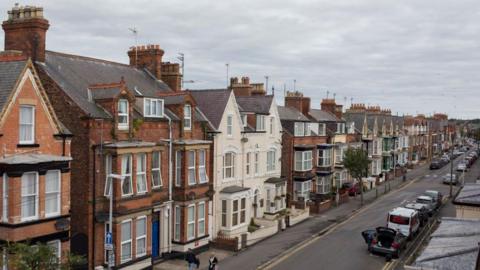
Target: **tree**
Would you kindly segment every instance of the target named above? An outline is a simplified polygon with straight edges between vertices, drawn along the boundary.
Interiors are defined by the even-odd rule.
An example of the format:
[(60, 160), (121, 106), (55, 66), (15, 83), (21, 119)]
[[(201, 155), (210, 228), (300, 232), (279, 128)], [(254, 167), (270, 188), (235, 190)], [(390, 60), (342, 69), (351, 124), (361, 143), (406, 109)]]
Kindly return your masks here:
[(31, 245), (27, 243), (8, 243), (4, 246), (6, 257), (0, 256), (0, 265), (4, 264), (1, 260), (6, 259), (10, 268), (17, 270), (69, 270), (73, 269), (77, 266), (83, 265), (85, 261), (83, 257), (69, 253), (65, 253), (62, 260), (58, 259), (56, 252), (52, 247), (42, 243)]
[(361, 194), (361, 205), (363, 205), (363, 182), (362, 178), (367, 170), (369, 166), (370, 162), (367, 151), (360, 148), (348, 148), (344, 155), (343, 161), (344, 167), (348, 170), (350, 174), (353, 178), (358, 180), (360, 190)]

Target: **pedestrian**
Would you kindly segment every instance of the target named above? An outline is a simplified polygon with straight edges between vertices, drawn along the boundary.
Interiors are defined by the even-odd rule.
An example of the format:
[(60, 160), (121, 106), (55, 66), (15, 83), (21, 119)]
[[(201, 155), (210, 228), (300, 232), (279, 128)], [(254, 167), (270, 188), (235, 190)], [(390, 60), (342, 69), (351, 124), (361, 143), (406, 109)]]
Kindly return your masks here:
[(192, 249), (188, 249), (188, 250), (185, 256), (185, 261), (187, 261), (188, 265), (188, 270), (194, 270), (194, 269), (199, 267), (199, 261), (198, 259), (193, 252)]
[(215, 255), (216, 254), (212, 253), (209, 259), (209, 265), (208, 270), (218, 270), (218, 260)]

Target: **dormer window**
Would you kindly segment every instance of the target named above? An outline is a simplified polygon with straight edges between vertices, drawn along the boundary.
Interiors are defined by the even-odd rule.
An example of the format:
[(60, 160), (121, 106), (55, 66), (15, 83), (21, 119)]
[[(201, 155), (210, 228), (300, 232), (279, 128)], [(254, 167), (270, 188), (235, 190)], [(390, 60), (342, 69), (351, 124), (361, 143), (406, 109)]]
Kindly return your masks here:
[(341, 134), (345, 133), (345, 123), (337, 123), (337, 129), (336, 133), (339, 134)]
[(191, 105), (188, 105), (188, 104), (184, 106), (184, 129), (187, 130), (191, 130), (192, 122), (192, 116)]
[(118, 102), (118, 129), (124, 130), (128, 130), (129, 126), (129, 105), (127, 100), (125, 99), (120, 99)]
[(147, 117), (163, 117), (164, 111), (164, 101), (161, 99), (145, 98), (144, 103), (144, 116)]
[(35, 107), (33, 106), (22, 105), (21, 107), (20, 105), (19, 126), (19, 143), (22, 144), (33, 144), (34, 142), (35, 120)]

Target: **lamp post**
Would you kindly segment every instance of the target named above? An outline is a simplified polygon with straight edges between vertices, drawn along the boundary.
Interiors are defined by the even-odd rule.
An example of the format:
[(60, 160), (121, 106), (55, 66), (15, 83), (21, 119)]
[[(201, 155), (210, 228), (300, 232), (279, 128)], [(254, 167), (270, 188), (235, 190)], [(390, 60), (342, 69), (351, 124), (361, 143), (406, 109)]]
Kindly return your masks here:
[(449, 192), (450, 198), (452, 198), (453, 192), (453, 159), (454, 161), (453, 154), (453, 145), (450, 145), (450, 175), (450, 179)]
[[(121, 175), (111, 173), (111, 174), (108, 175), (111, 180), (110, 182), (110, 186), (109, 207), (109, 233), (113, 243), (113, 234), (112, 230), (113, 224), (113, 205), (114, 189), (113, 180), (123, 180), (125, 177)], [(114, 254), (114, 250), (113, 245), (110, 251), (109, 249), (107, 261), (108, 261), (108, 269), (110, 269), (115, 266)]]

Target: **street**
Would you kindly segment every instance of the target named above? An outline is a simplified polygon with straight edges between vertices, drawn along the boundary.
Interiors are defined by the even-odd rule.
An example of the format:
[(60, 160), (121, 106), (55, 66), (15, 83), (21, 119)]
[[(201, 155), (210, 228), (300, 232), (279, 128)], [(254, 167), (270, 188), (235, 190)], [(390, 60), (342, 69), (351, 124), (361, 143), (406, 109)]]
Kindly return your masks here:
[[(427, 164), (422, 167), (413, 171), (409, 178), (414, 180), (398, 190), (392, 190), (392, 192), (380, 198), (376, 201), (368, 205), (346, 221), (311, 243), (271, 264), (268, 268), (277, 270), (300, 269), (312, 269), (313, 266), (317, 269), (381, 269), (385, 266), (386, 262), (384, 257), (370, 254), (367, 250), (366, 245), (361, 236), (363, 230), (385, 225), (387, 212), (393, 208), (398, 206), (407, 201), (411, 201), (427, 189), (432, 189), (441, 191), (447, 197), (449, 193), (449, 186), (442, 184), (440, 177), (450, 172), (450, 166), (447, 165), (438, 170), (429, 171)], [(458, 163), (461, 157), (456, 159), (454, 164)]]

